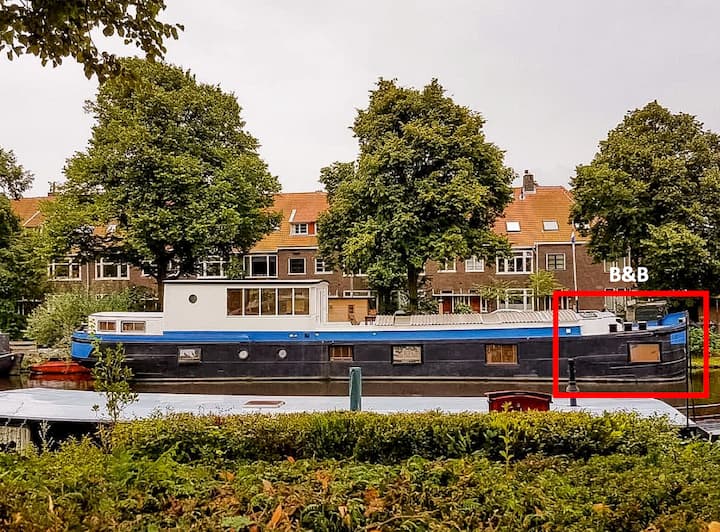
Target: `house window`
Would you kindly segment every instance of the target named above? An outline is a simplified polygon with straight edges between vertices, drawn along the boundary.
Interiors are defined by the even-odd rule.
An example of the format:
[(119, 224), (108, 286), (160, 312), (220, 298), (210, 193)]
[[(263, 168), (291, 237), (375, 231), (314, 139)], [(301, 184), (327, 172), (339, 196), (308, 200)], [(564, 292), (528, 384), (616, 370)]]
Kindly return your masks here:
[[(167, 269), (166, 273), (168, 280), (179, 276), (179, 262), (176, 260), (172, 260), (167, 263)], [(143, 261), (141, 267), (141, 277), (150, 277), (152, 272), (154, 271), (156, 267), (154, 262), (147, 261)]]
[(484, 272), (484, 259), (478, 259), (474, 256), (469, 259), (465, 261), (465, 272)]
[(444, 261), (439, 263), (439, 267), (438, 272), (455, 272), (456, 270), (456, 261), (454, 260), (446, 260)]
[(116, 262), (101, 258), (96, 264), (96, 279), (102, 279), (125, 280), (129, 279), (129, 265), (125, 262)]
[(225, 278), (225, 272), (224, 270), (226, 262), (221, 256), (210, 256), (200, 263), (198, 275), (199, 278)]
[(248, 255), (244, 257), (244, 268), (248, 277), (277, 277), (277, 255)]
[(510, 289), (506, 289), (506, 295), (504, 301), (499, 301), (498, 308), (521, 310), (533, 310), (533, 293), (531, 288), (518, 288), (516, 289), (512, 288)]
[(288, 262), (288, 274), (305, 274), (305, 258), (290, 258)]
[(343, 274), (344, 277), (363, 277), (368, 276), (361, 270), (363, 269), (358, 268), (357, 270), (350, 272), (344, 271)]
[(506, 231), (509, 232), (520, 232), (520, 222), (518, 221), (506, 221)]
[(546, 270), (566, 270), (565, 253), (558, 253), (556, 254), (548, 254), (546, 257)]
[(145, 332), (146, 328), (146, 323), (143, 321), (121, 321), (121, 332)]
[(291, 226), (291, 234), (296, 235), (309, 235), (309, 227), (307, 223), (292, 223)]
[(661, 362), (661, 348), (659, 343), (649, 343), (647, 344), (628, 344), (629, 354), (629, 361), (632, 363), (636, 363)]
[(331, 361), (353, 361), (353, 345), (331, 345), (329, 348), (329, 356)]
[(486, 344), (485, 348), (486, 364), (517, 364), (517, 344)]
[(532, 250), (518, 250), (513, 252), (512, 258), (506, 259), (498, 258), (496, 264), (498, 274), (519, 274), (532, 273), (533, 269), (533, 254)]
[(422, 364), (422, 346), (418, 345), (392, 345), (392, 364)]
[(543, 230), (546, 231), (558, 231), (559, 229), (558, 223), (557, 220), (544, 220), (543, 223)]
[(603, 269), (605, 273), (609, 273), (611, 267), (617, 267), (619, 268), (628, 267), (632, 264), (628, 257), (624, 257), (618, 260), (610, 261), (603, 260)]
[(327, 274), (332, 273), (332, 269), (328, 266), (324, 260), (319, 259), (315, 259), (315, 273), (318, 274)]
[(67, 257), (61, 261), (53, 261), (49, 266), (48, 275), (51, 279), (60, 281), (63, 280), (81, 280), (80, 267), (79, 262), (75, 262), (74, 257)]

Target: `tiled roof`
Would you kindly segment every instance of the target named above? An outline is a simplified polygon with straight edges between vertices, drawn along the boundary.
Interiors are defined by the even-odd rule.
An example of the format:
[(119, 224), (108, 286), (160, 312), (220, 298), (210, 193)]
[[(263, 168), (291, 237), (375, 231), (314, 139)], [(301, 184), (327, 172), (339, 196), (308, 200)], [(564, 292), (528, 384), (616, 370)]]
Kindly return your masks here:
[[(569, 242), (574, 228), (568, 221), (572, 201), (572, 194), (562, 186), (536, 186), (534, 193), (521, 193), (521, 187), (513, 188), (513, 202), (507, 207), (503, 217), (497, 220), (495, 227), (496, 233), (506, 235), (513, 246), (531, 246), (537, 242)], [(251, 249), (252, 253), (269, 253), (285, 248), (317, 248), (317, 234), (303, 235), (291, 235), (290, 217), (293, 216), (293, 223), (303, 223), (316, 222), (320, 213), (328, 208), (326, 192), (276, 193), (273, 210), (283, 213), (280, 228), (264, 238)], [(11, 201), (13, 210), (22, 221), (25, 227), (38, 227), (45, 220), (39, 210), (39, 203), (49, 197), (35, 197)], [(519, 232), (508, 232), (506, 222), (518, 222), (520, 227)], [(557, 230), (544, 229), (543, 222), (557, 222)], [(576, 242), (583, 242), (588, 239), (576, 234)]]
[(274, 252), (281, 248), (317, 248), (317, 235), (292, 235), (289, 219), (294, 210), (293, 222), (313, 222), (317, 221), (319, 214), (328, 208), (326, 192), (319, 192), (281, 193), (275, 195), (274, 210), (282, 213), (282, 220), (279, 229), (265, 237), (252, 248), (251, 252), (255, 253), (266, 252)]
[(50, 195), (45, 197), (33, 197), (23, 198), (16, 200), (11, 200), (11, 206), (13, 213), (20, 219), (22, 227), (31, 228), (36, 228), (42, 225), (44, 221), (44, 217), (40, 211), (40, 206), (41, 202), (46, 201), (52, 198)]
[[(571, 193), (562, 186), (536, 186), (534, 193), (521, 193), (522, 187), (513, 188), (513, 201), (506, 209), (503, 217), (498, 218), (494, 229), (496, 233), (506, 235), (513, 246), (531, 246), (537, 242), (569, 242), (574, 229), (568, 220), (573, 199)], [(507, 232), (507, 222), (518, 222), (520, 230), (516, 232)], [(544, 222), (556, 221), (558, 229), (554, 230), (544, 228)], [(576, 242), (584, 242), (588, 238), (580, 236), (576, 231)]]

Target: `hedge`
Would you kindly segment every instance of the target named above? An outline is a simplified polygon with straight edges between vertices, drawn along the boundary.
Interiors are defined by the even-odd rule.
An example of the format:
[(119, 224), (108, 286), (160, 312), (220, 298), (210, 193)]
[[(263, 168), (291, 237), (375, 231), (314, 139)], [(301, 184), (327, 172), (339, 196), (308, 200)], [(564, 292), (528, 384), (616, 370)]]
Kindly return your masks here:
[(513, 460), (535, 453), (583, 458), (616, 453), (643, 455), (649, 452), (659, 452), (675, 438), (675, 431), (664, 418), (641, 418), (635, 414), (622, 412), (595, 416), (585, 412), (519, 412), (480, 414), (443, 414), (435, 412), (420, 414), (379, 414), (360, 412), (333, 412), (320, 414), (296, 414), (229, 416), (225, 417), (178, 414), (118, 425), (113, 436), (114, 445), (128, 450), (131, 454), (155, 459), (167, 453), (181, 463), (200, 461), (210, 463), (219, 460), (281, 460), (287, 458), (342, 459), (351, 458), (365, 462), (390, 464), (415, 456), (432, 459), (457, 457), (477, 453), (494, 460)]

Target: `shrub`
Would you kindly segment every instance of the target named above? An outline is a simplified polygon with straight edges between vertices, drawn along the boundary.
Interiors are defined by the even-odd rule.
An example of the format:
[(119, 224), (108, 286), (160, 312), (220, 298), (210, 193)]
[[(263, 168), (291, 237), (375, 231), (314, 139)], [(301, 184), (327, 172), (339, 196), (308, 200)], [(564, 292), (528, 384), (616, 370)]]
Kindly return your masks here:
[(179, 462), (230, 460), (280, 460), (286, 457), (326, 459), (355, 459), (370, 462), (393, 463), (416, 455), (431, 459), (479, 453), (493, 460), (503, 459), (503, 452), (519, 459), (534, 453), (549, 455), (565, 455), (579, 458), (616, 453), (643, 455), (653, 450), (663, 449), (675, 440), (675, 432), (664, 418), (644, 419), (630, 413), (616, 413), (596, 416), (583, 412), (522, 412), (479, 414), (447, 414), (435, 413), (386, 415), (363, 412), (332, 412), (319, 414), (300, 414), (233, 416), (224, 417), (178, 414), (119, 424), (113, 435), (115, 445), (135, 455), (156, 458), (169, 452)]
[(100, 296), (80, 290), (49, 295), (45, 301), (32, 312), (28, 319), (28, 337), (35, 340), (38, 344), (53, 347), (69, 347), (72, 333), (86, 320), (88, 315), (96, 312), (107, 311), (128, 311), (141, 310), (143, 291), (136, 288), (130, 288), (114, 294)]

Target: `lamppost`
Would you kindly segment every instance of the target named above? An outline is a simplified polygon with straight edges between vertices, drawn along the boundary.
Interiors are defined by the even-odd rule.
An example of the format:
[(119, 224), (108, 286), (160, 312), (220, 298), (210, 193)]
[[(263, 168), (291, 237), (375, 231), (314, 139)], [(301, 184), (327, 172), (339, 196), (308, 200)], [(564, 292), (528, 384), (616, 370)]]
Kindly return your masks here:
[(576, 253), (576, 239), (574, 230), (571, 234), (571, 243), (573, 262), (573, 284), (575, 293), (575, 311), (578, 312), (579, 310), (579, 299), (577, 293), (578, 288), (577, 281)]

